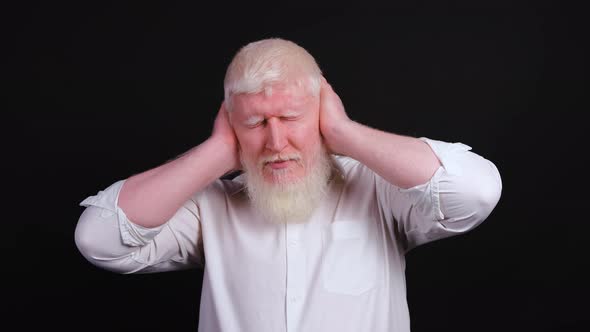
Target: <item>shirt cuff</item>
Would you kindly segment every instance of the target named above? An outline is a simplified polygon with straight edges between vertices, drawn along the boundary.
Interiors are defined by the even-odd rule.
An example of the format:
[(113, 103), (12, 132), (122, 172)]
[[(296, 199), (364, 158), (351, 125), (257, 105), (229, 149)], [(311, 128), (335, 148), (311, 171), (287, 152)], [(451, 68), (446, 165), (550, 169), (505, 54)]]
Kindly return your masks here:
[(431, 139), (424, 137), (420, 137), (419, 139), (427, 143), (431, 148), (437, 157), (448, 174), (457, 175), (461, 175), (463, 171), (461, 164), (457, 160), (456, 155), (472, 149), (471, 147), (465, 144), (461, 143), (452, 143), (436, 140)]
[(425, 215), (433, 215), (436, 221), (440, 221), (446, 219), (441, 207), (439, 183), (444, 174), (449, 175), (460, 176), (463, 172), (462, 166), (456, 157), (458, 154), (465, 153), (473, 148), (463, 143), (452, 143), (431, 139), (424, 137), (418, 138), (427, 143), (431, 148), (440, 162), (442, 166), (437, 170), (429, 181), (423, 184), (407, 189), (401, 189), (400, 191), (408, 195), (416, 204), (417, 208), (424, 210), (432, 210), (429, 212), (425, 211)]
[(83, 200), (79, 205), (84, 207), (93, 206), (98, 207), (102, 209), (100, 216), (106, 218), (116, 216), (118, 223), (119, 229), (123, 243), (131, 247), (143, 246), (149, 242), (161, 231), (165, 224), (154, 228), (147, 228), (136, 224), (129, 220), (124, 212), (118, 205), (118, 199), (120, 191), (125, 180), (121, 180), (116, 182), (104, 190), (98, 192), (95, 196), (90, 196)]

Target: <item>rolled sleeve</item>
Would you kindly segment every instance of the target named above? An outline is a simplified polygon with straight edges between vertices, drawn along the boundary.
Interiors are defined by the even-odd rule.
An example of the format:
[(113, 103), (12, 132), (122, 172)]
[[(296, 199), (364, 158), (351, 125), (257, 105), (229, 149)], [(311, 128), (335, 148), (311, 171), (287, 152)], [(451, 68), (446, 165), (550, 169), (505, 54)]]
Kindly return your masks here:
[(396, 188), (386, 183), (387, 192), (385, 196), (392, 208), (395, 226), (408, 250), (421, 244), (466, 232), (476, 227), (488, 217), (499, 201), (502, 188), (501, 178), (497, 168), (492, 162), (470, 151), (471, 147), (462, 143), (450, 143), (422, 137), (420, 139), (429, 145), (441, 163), (439, 167), (429, 181), (423, 184), (407, 189)]
[(125, 180), (120, 180), (110, 186), (103, 191), (99, 191), (97, 195), (88, 197), (80, 203), (80, 206), (95, 206), (103, 209), (100, 213), (101, 217), (107, 217), (116, 216), (121, 237), (122, 242), (127, 245), (133, 247), (142, 246), (150, 242), (162, 229), (164, 225), (153, 228), (145, 228), (130, 221), (122, 209), (118, 205), (118, 197)]
[(193, 199), (187, 200), (174, 216), (163, 225), (153, 228), (147, 228), (136, 224), (129, 220), (122, 209), (118, 205), (118, 196), (124, 182), (122, 179), (104, 190), (83, 200), (80, 205), (86, 207), (79, 219), (75, 233), (75, 241), (79, 250), (86, 259), (96, 266), (118, 273), (150, 273), (184, 269), (197, 266), (203, 266), (203, 258), (201, 233), (198, 208)]

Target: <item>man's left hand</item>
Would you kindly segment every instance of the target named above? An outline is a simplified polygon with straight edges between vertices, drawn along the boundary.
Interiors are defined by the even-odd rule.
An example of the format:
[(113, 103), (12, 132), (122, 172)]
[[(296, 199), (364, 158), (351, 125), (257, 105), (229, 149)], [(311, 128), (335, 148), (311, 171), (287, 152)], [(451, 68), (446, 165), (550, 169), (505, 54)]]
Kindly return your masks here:
[(319, 118), (320, 130), (326, 144), (331, 153), (344, 154), (344, 148), (340, 142), (343, 135), (346, 135), (348, 129), (353, 122), (347, 115), (341, 99), (334, 91), (331, 86), (322, 75), (321, 81), (320, 104), (320, 111)]

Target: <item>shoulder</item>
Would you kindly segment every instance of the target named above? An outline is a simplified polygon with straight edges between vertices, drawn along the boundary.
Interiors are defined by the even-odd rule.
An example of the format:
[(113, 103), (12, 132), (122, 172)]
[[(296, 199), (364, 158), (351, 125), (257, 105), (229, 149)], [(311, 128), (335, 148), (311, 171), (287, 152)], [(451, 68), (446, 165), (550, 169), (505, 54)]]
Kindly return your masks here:
[(340, 172), (344, 179), (351, 179), (359, 176), (365, 174), (369, 174), (374, 173), (368, 167), (357, 160), (347, 156), (337, 155), (332, 155), (335, 165), (336, 169)]
[(208, 185), (200, 191), (196, 192), (191, 196), (192, 200), (196, 202), (205, 200), (213, 200), (218, 199), (223, 200), (227, 200), (228, 197), (234, 197), (241, 196), (244, 191), (245, 180), (243, 174), (242, 175), (238, 175), (229, 178), (227, 177), (217, 179)]
[(345, 182), (347, 186), (355, 185), (372, 186), (375, 182), (375, 174), (372, 170), (362, 163), (352, 158), (346, 156), (336, 155), (332, 155), (335, 165), (335, 167), (341, 178)]

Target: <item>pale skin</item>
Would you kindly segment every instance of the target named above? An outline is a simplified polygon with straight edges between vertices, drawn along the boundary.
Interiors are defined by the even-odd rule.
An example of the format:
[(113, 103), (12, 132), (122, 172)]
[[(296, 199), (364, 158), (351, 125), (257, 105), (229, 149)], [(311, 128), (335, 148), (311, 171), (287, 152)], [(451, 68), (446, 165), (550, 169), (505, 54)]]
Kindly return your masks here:
[(320, 113), (320, 126), (321, 132), (329, 149), (334, 153), (348, 156), (361, 162), (389, 182), (401, 188), (410, 188), (425, 183), (433, 176), (435, 171), (442, 165), (428, 144), (416, 138), (385, 132), (368, 127), (349, 119), (339, 97), (324, 78), (322, 85), (321, 94), (322, 105)]
[[(119, 195), (118, 204), (130, 220), (139, 225), (149, 228), (161, 225), (171, 218), (174, 214), (192, 194), (203, 189), (214, 180), (233, 170), (241, 169), (239, 150), (254, 162), (261, 158), (297, 154), (305, 160), (315, 153), (322, 140), (332, 153), (348, 156), (361, 162), (391, 183), (402, 188), (408, 188), (428, 182), (441, 163), (427, 144), (416, 138), (389, 133), (373, 129), (351, 120), (347, 115), (341, 100), (326, 80), (322, 78), (320, 97), (305, 96), (297, 92), (278, 92), (268, 97), (262, 93), (257, 95), (238, 95), (233, 97), (233, 109), (230, 114), (222, 103), (215, 121), (211, 136), (205, 141), (178, 158), (153, 169), (130, 177), (124, 184)], [(306, 171), (294, 162), (264, 163), (264, 173), (277, 169), (288, 169), (294, 177), (304, 176)]]
[[(271, 95), (260, 93), (256, 95), (239, 95), (233, 97), (233, 109), (230, 115), (230, 123), (236, 135), (244, 160), (251, 165), (270, 160), (277, 162), (265, 162), (263, 166), (259, 164), (266, 181), (272, 183), (278, 181), (274, 176), (277, 172), (287, 173), (288, 177), (282, 181), (289, 181), (306, 176), (306, 170), (319, 150), (322, 140), (319, 127), (319, 114), (320, 102), (319, 98), (312, 96), (304, 88), (284, 87), (274, 87)], [(293, 159), (299, 159), (300, 163)]]

